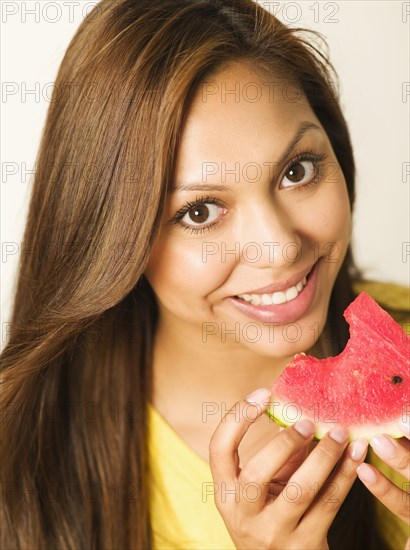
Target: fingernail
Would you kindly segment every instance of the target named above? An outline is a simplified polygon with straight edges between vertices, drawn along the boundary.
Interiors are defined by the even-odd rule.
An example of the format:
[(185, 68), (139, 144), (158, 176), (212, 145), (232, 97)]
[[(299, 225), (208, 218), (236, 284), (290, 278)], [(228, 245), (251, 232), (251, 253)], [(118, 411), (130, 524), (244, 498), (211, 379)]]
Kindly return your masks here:
[(304, 437), (308, 437), (312, 435), (315, 431), (315, 427), (313, 423), (306, 419), (304, 419), (294, 424), (294, 429), (300, 434)]
[(410, 416), (407, 416), (406, 420), (403, 420), (398, 423), (399, 428), (403, 433), (409, 437), (410, 437)]
[(371, 439), (370, 443), (373, 448), (378, 455), (383, 458), (389, 459), (393, 458), (396, 452), (395, 446), (393, 444), (388, 438), (383, 435), (378, 435)]
[(337, 427), (332, 429), (329, 433), (329, 435), (332, 439), (338, 443), (342, 444), (343, 443), (347, 440), (348, 436), (346, 429), (342, 427)]
[(375, 483), (377, 480), (377, 476), (371, 466), (370, 467), (367, 463), (363, 463), (355, 469), (361, 479), (366, 482), (370, 484)]
[(262, 406), (266, 405), (271, 395), (271, 391), (265, 388), (259, 388), (245, 397), (245, 399), (248, 403), (252, 404), (256, 404)]
[(364, 439), (360, 439), (353, 442), (349, 445), (348, 451), (349, 455), (353, 460), (357, 461), (361, 460), (366, 453), (368, 446), (368, 441)]

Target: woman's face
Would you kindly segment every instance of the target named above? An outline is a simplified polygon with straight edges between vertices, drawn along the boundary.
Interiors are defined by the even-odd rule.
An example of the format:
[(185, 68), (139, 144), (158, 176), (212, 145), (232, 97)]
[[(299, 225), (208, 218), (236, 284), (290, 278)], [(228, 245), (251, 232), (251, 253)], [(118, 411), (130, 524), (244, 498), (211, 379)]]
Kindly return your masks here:
[[(245, 64), (232, 63), (201, 86), (195, 96), (183, 131), (173, 190), (169, 195), (160, 231), (145, 273), (157, 297), (162, 330), (212, 345), (228, 348), (243, 346), (259, 354), (274, 357), (284, 357), (311, 348), (324, 327), (331, 291), (348, 246), (351, 230), (351, 214), (345, 180), (326, 133), (304, 97), (296, 87), (261, 77)], [(303, 277), (313, 269), (306, 282)]]

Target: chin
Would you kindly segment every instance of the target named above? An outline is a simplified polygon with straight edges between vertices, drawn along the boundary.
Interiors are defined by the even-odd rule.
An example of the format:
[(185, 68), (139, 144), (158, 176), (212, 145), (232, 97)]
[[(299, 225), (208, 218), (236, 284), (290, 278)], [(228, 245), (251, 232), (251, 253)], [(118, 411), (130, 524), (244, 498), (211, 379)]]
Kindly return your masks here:
[(270, 357), (277, 359), (283, 359), (287, 357), (293, 358), (296, 353), (305, 352), (314, 344), (313, 340), (314, 334), (312, 330), (307, 333), (302, 333), (299, 337), (295, 330), (293, 333), (289, 328), (289, 335), (292, 334), (288, 339), (282, 332), (283, 327), (279, 326), (269, 331), (264, 327), (263, 335), (258, 339), (242, 337), (241, 340), (241, 345), (261, 356)]

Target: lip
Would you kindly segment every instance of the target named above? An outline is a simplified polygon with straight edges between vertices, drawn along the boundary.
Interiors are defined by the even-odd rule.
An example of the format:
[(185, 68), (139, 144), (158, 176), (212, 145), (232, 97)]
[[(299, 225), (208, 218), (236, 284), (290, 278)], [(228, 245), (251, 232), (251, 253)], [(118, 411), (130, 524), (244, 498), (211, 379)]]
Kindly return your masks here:
[[(314, 298), (317, 285), (318, 273), (323, 256), (316, 261), (309, 274), (306, 284), (296, 298), (288, 302), (277, 305), (266, 305), (256, 306), (239, 298), (233, 296), (226, 298), (232, 305), (247, 316), (259, 321), (274, 323), (288, 323), (293, 322), (302, 317), (308, 310)], [(306, 273), (310, 272), (307, 269)]]
[(281, 291), (295, 285), (305, 277), (313, 268), (316, 264), (312, 265), (314, 266), (310, 266), (292, 276), (292, 277), (281, 283), (277, 283), (273, 284), (260, 288), (256, 290), (252, 290), (244, 292), (237, 293), (235, 296), (246, 294), (272, 294), (275, 292)]

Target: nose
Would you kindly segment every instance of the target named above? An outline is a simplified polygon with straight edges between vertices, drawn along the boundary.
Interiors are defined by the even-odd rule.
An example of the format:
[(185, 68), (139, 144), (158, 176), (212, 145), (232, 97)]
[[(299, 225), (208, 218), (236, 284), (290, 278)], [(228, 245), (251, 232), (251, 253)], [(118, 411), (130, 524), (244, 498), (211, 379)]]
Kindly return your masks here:
[(239, 243), (241, 262), (260, 268), (268, 267), (286, 271), (290, 265), (296, 263), (302, 255), (302, 242), (297, 225), (296, 220), (292, 219), (288, 212), (275, 203), (271, 197), (263, 197), (251, 203), (238, 221), (236, 236)]

